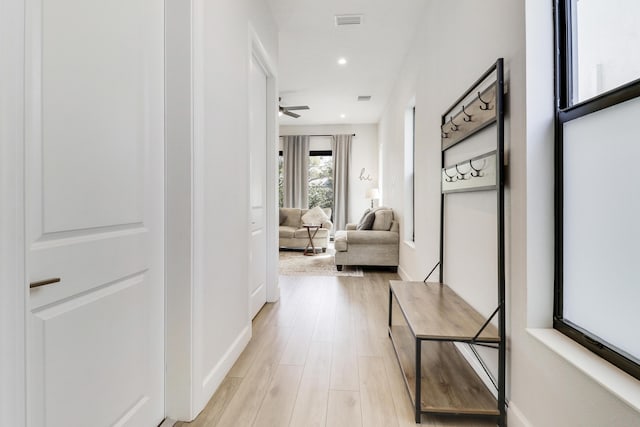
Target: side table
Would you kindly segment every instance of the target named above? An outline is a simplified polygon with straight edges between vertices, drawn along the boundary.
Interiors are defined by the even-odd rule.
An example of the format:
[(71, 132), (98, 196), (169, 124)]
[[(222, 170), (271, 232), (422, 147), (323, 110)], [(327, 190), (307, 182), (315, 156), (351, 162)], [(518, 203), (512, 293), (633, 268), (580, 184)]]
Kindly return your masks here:
[[(313, 242), (313, 239), (317, 233), (321, 226), (320, 224), (301, 224), (307, 231), (309, 240), (304, 250), (303, 254), (306, 255), (311, 256), (316, 254), (316, 249)], [(309, 247), (313, 248), (309, 251)]]

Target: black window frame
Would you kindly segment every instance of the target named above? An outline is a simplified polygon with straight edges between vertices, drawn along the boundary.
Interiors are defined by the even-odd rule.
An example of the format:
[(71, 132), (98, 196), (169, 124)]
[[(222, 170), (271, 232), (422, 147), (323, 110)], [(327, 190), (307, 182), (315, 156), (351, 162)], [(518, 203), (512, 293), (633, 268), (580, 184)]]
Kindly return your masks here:
[(415, 177), (416, 173), (416, 133), (416, 109), (415, 104), (412, 108), (412, 164), (413, 162), (412, 171), (412, 216), (411, 220), (412, 228), (412, 234), (411, 241), (415, 243), (415, 229), (416, 207), (416, 181)]
[[(309, 156), (332, 156), (332, 150), (310, 150), (309, 152)], [(281, 149), (278, 153), (278, 154), (281, 158), (283, 156), (283, 152)]]
[(573, 37), (576, 21), (573, 11), (574, 0), (554, 0), (555, 40), (555, 146), (554, 177), (555, 183), (554, 206), (555, 238), (553, 327), (589, 350), (636, 378), (640, 380), (640, 361), (585, 329), (563, 318), (563, 214), (563, 125), (570, 121), (633, 99), (640, 97), (640, 78), (598, 95), (574, 104), (573, 97), (575, 86), (572, 61), (574, 57), (575, 43)]

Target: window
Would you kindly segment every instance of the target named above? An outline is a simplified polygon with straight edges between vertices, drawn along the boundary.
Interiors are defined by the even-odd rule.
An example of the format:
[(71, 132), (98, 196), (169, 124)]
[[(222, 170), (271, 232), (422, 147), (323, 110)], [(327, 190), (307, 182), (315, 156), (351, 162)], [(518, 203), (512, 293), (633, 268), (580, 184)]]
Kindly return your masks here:
[(640, 380), (640, 344), (635, 329), (640, 322), (640, 311), (636, 308), (640, 297), (640, 274), (637, 268), (640, 251), (637, 246), (640, 238), (640, 196), (636, 182), (636, 159), (640, 158), (640, 127), (635, 126), (635, 120), (640, 114), (640, 51), (631, 47), (640, 44), (640, 32), (635, 24), (640, 13), (640, 4), (635, 0), (556, 0), (556, 104), (555, 183), (555, 219), (556, 227), (554, 327), (579, 343)]
[(406, 190), (405, 195), (405, 218), (404, 239), (411, 242), (415, 242), (415, 105), (406, 110), (405, 117), (405, 186)]
[[(308, 189), (308, 206), (311, 207), (319, 206), (325, 208), (331, 208), (333, 211), (333, 159), (331, 150), (312, 150), (309, 154)], [(279, 151), (279, 177), (278, 181), (279, 191), (279, 206), (283, 207), (284, 182), (283, 165), (283, 152)]]
[(332, 153), (329, 149), (328, 151), (311, 151), (309, 161), (308, 186), (308, 207), (314, 207), (319, 206), (323, 208), (331, 208), (333, 211), (333, 162)]

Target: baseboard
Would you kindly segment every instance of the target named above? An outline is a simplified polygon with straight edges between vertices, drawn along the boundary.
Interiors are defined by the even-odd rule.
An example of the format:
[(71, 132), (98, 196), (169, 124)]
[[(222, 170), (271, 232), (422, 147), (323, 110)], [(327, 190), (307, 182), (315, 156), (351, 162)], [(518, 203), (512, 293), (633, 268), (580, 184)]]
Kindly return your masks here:
[(251, 338), (251, 324), (248, 324), (241, 332), (225, 353), (221, 359), (205, 377), (202, 383), (202, 387), (196, 411), (196, 415), (202, 411), (209, 401), (246, 346)]
[(402, 266), (398, 266), (398, 270), (397, 271), (402, 280), (407, 281), (412, 281), (411, 277), (409, 276)]
[(509, 425), (511, 427), (533, 427), (533, 426), (522, 413), (519, 409), (516, 404), (511, 401), (508, 408), (507, 414)]
[(157, 427), (172, 427), (178, 422), (170, 418), (165, 418), (161, 424)]

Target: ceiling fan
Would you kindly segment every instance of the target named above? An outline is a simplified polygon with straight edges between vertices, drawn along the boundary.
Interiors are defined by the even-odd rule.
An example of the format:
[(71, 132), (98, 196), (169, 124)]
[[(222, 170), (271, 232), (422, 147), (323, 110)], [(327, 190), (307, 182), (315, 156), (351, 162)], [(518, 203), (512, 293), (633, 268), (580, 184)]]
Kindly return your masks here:
[[(301, 110), (310, 110), (309, 106), (303, 105), (305, 106), (285, 106), (279, 105), (279, 115), (283, 115), (283, 114), (291, 117), (296, 118), (300, 117), (300, 115), (292, 112), (290, 111)], [(279, 102), (281, 102), (281, 97), (279, 97)]]

